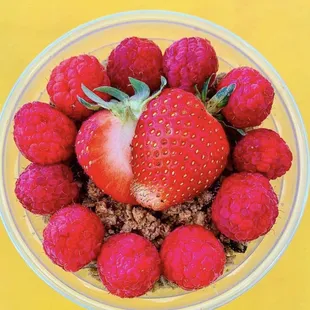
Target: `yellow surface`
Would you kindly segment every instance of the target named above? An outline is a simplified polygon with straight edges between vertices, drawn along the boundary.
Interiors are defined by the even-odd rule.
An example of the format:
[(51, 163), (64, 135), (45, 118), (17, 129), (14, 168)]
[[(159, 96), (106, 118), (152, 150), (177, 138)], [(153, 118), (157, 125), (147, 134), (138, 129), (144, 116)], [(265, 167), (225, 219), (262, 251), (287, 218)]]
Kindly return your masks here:
[[(74, 1), (54, 0), (50, 1), (34, 0), (24, 0), (6, 1), (2, 0), (0, 4), (0, 64), (1, 72), (0, 105), (4, 102), (15, 81), (26, 66), (44, 47), (75, 26), (100, 16), (122, 11), (137, 9), (160, 9), (180, 11), (206, 18), (227, 28), (239, 35), (259, 50), (275, 67), (286, 82), (295, 97), (303, 116), (308, 132), (310, 132), (310, 106), (309, 102), (310, 64), (310, 4), (309, 0), (284, 1), (280, 0), (211, 0), (182, 1), (178, 0), (159, 0), (145, 4), (146, 0), (123, 0)], [(310, 244), (309, 240), (310, 230), (310, 210), (306, 210), (303, 220), (292, 242), (284, 255), (268, 275), (247, 293), (222, 308), (227, 310), (242, 309), (310, 309), (310, 269), (309, 264)], [(49, 287), (28, 268), (11, 243), (1, 223), (0, 225), (0, 276), (0, 309), (7, 310), (29, 309), (33, 310), (46, 309), (70, 310), (80, 308), (64, 298)]]

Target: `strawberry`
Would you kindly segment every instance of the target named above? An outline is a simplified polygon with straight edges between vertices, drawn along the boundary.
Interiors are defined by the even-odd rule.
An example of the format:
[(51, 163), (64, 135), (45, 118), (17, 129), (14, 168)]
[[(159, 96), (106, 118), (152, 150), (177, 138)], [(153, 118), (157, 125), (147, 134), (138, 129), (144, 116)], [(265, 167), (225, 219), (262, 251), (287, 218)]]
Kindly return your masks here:
[(133, 89), (129, 82), (129, 77), (131, 77), (142, 81), (148, 85), (152, 91), (157, 90), (160, 86), (162, 70), (162, 53), (159, 47), (152, 41), (147, 39), (135, 37), (123, 39), (111, 53), (108, 59), (107, 70), (112, 86), (116, 87), (130, 95), (133, 95)]
[[(138, 122), (132, 144), (132, 163), (134, 178), (132, 186), (132, 190), (136, 199), (142, 206), (157, 210), (162, 210), (190, 199), (209, 187), (219, 176), (225, 168), (229, 151), (229, 145), (224, 130), (218, 121), (210, 114), (206, 110), (202, 102), (192, 94), (180, 89), (165, 89), (158, 97), (149, 102), (147, 110), (143, 112)], [(214, 110), (212, 104), (210, 110)]]
[[(116, 200), (123, 203), (135, 204), (136, 202), (130, 191), (130, 187), (133, 177), (132, 169), (130, 164), (131, 156), (131, 144), (134, 134), (137, 121), (148, 101), (152, 99), (157, 93), (150, 97), (150, 88), (144, 83), (130, 78), (132, 86), (135, 90), (135, 95), (131, 97), (117, 89), (110, 87), (101, 87), (96, 89), (96, 91), (107, 93), (119, 99), (119, 102), (114, 101), (108, 102), (104, 101), (94, 93), (84, 86), (82, 88), (87, 96), (98, 105), (91, 104), (79, 97), (80, 102), (89, 108), (97, 110), (103, 107), (105, 109), (94, 114), (83, 123), (78, 133), (76, 141), (76, 152), (78, 160), (80, 164), (88, 175), (99, 188)], [(165, 85), (166, 81), (162, 79), (162, 89)]]

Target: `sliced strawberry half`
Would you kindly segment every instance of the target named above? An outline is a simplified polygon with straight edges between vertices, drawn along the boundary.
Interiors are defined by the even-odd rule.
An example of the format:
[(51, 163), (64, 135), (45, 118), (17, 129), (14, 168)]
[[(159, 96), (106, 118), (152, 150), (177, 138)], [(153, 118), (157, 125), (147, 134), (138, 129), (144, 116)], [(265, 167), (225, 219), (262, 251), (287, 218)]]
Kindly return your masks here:
[(107, 86), (96, 88), (95, 90), (107, 93), (118, 100), (114, 99), (107, 103), (86, 87), (82, 86), (84, 94), (97, 104), (92, 104), (79, 97), (79, 100), (82, 104), (90, 109), (95, 110), (104, 109), (94, 114), (83, 123), (78, 133), (76, 141), (76, 153), (79, 162), (87, 174), (99, 188), (116, 200), (123, 203), (136, 204), (135, 198), (131, 195), (130, 186), (133, 178), (133, 174), (130, 162), (131, 160), (131, 143), (134, 135), (137, 122), (145, 107), (147, 102), (159, 94), (166, 84), (166, 80), (162, 77), (162, 84), (160, 90), (151, 96), (149, 87), (144, 83), (134, 79), (130, 79), (132, 85), (135, 91), (135, 95), (131, 97), (124, 93), (116, 89)]

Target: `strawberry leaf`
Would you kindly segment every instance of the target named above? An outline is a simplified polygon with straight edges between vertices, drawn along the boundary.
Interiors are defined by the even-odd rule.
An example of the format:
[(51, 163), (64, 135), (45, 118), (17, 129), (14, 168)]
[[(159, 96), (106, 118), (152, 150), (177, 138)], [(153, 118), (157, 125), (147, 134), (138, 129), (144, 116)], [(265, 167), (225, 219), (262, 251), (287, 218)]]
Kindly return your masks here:
[(105, 101), (97, 95), (89, 89), (83, 84), (82, 83), (81, 87), (85, 95), (90, 99), (102, 107), (106, 109), (111, 110), (112, 103), (108, 102)]
[(148, 102), (158, 96), (162, 91), (167, 84), (167, 81), (165, 77), (163, 76), (161, 76), (161, 82), (160, 89), (152, 94), (147, 100), (147, 102)]
[(235, 89), (236, 85), (235, 84), (231, 84), (230, 86), (224, 87), (220, 90), (206, 103), (205, 104), (207, 111), (212, 114), (216, 114), (219, 113), (222, 108), (226, 106), (231, 95)]
[(98, 111), (101, 107), (99, 105), (90, 103), (79, 96), (77, 96), (78, 101), (84, 106), (88, 109), (94, 111)]
[[(136, 99), (136, 94), (132, 97), (131, 97), (129, 101), (132, 113), (136, 119), (138, 119), (144, 110), (148, 102), (156, 97), (161, 93), (163, 89), (166, 85), (167, 83), (167, 79), (166, 81), (165, 77), (161, 76), (161, 85), (159, 90), (155, 92), (150, 96), (149, 96), (141, 102), (141, 101)], [(142, 82), (142, 83), (146, 85), (146, 84)]]
[[(216, 117), (221, 124), (225, 127), (228, 128), (235, 130), (236, 132), (242, 136), (245, 136), (246, 134), (246, 132), (242, 129), (237, 128), (230, 125), (225, 122), (223, 116), (220, 114), (216, 116)], [(222, 117), (217, 117), (220, 116)]]
[(198, 88), (198, 87), (197, 83), (194, 87), (196, 92), (196, 96), (201, 100), (202, 100), (202, 97), (200, 92)]
[(125, 93), (116, 88), (108, 86), (102, 86), (94, 89), (96, 91), (102, 92), (108, 94), (113, 97), (119, 100), (120, 101), (125, 101), (129, 99), (129, 96)]
[(136, 79), (129, 77), (129, 81), (135, 92), (134, 96), (131, 97), (132, 100), (143, 101), (147, 99), (150, 95), (150, 90), (149, 86), (145, 83)]
[(207, 95), (208, 91), (210, 85), (209, 85), (212, 78), (213, 78), (214, 74), (212, 74), (205, 82), (203, 85), (201, 95), (201, 99), (203, 103), (205, 103), (207, 99)]
[(162, 75), (161, 80), (161, 85), (159, 90), (150, 95), (150, 89), (147, 84), (143, 82), (133, 78), (128, 78), (135, 92), (135, 93), (131, 98), (125, 93), (115, 88), (108, 86), (104, 86), (95, 88), (95, 91), (99, 91), (110, 95), (116, 99), (112, 99), (108, 102), (105, 101), (92, 91), (82, 84), (81, 87), (85, 95), (95, 103), (93, 104), (80, 97), (78, 97), (79, 102), (89, 109), (96, 111), (102, 108), (110, 110), (113, 114), (119, 118), (124, 122), (130, 119), (135, 120), (139, 119), (147, 103), (154, 98), (159, 95), (167, 83), (166, 79)]

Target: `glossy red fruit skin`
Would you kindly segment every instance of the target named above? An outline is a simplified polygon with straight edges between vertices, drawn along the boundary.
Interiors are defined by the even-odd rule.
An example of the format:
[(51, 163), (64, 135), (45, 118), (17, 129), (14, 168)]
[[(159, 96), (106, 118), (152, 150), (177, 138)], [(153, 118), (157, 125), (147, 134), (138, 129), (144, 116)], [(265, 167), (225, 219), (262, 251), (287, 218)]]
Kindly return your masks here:
[(236, 87), (229, 99), (228, 104), (222, 109), (222, 113), (227, 120), (236, 128), (242, 128), (258, 126), (265, 120), (270, 113), (274, 98), (274, 90), (270, 82), (265, 78), (255, 69), (247, 67), (240, 67), (232, 70), (222, 79), (217, 88), (217, 90), (234, 83)]
[(132, 142), (132, 164), (134, 177), (132, 189), (137, 201), (144, 206), (156, 210), (162, 210), (191, 199), (213, 183), (223, 170), (226, 164), (229, 151), (229, 145), (224, 130), (218, 121), (206, 111), (201, 101), (192, 94), (180, 89), (165, 89), (161, 95), (149, 102), (148, 106), (141, 116), (136, 127), (135, 135)]
[(97, 261), (98, 270), (101, 280), (110, 293), (123, 298), (131, 298), (143, 295), (150, 290), (159, 278), (161, 273), (161, 261), (157, 250), (153, 244), (143, 237), (133, 233), (124, 233), (120, 234), (114, 235), (107, 240), (102, 247), (100, 254)]
[(73, 179), (73, 173), (65, 164), (57, 164), (45, 166), (34, 164), (30, 164), (20, 176), (16, 182), (15, 191), (17, 198), (25, 209), (35, 214), (45, 215), (52, 214), (61, 208), (77, 200), (79, 195), (79, 188), (77, 184)]
[[(83, 106), (78, 100), (77, 95), (90, 102), (92, 101), (84, 94), (81, 88), (81, 84), (83, 84), (87, 87), (92, 90), (97, 87), (102, 86), (110, 86), (110, 81), (105, 68), (100, 63), (96, 57), (88, 55), (80, 55), (71, 57), (63, 61), (53, 69), (47, 86), (47, 91), (50, 97), (51, 102), (56, 106), (56, 108), (74, 120), (83, 120), (92, 114), (92, 111)], [(110, 97), (106, 94), (99, 92), (94, 92), (100, 97), (105, 100), (109, 100)]]
[(218, 71), (218, 61), (216, 53), (210, 42), (206, 39), (195, 37), (183, 38), (175, 42), (165, 50), (163, 61), (163, 69), (169, 85), (172, 88), (179, 88), (196, 94), (195, 86), (196, 84), (200, 90), (204, 83), (210, 76)]
[(293, 156), (288, 146), (285, 142), (279, 135), (279, 134), (269, 129), (260, 128), (247, 132), (246, 136), (239, 141), (236, 146), (233, 153), (233, 159), (235, 168), (239, 171), (254, 172), (258, 172), (270, 179), (275, 179), (284, 175), (291, 167)]
[(103, 110), (96, 113), (83, 122), (76, 139), (76, 149), (77, 158), (79, 163), (87, 174), (100, 189), (117, 201), (124, 203), (136, 204), (136, 201), (131, 194), (130, 187), (133, 177), (130, 161), (131, 157), (131, 150), (130, 145), (134, 134), (135, 126), (135, 122), (128, 121), (124, 125), (120, 119), (114, 116), (110, 111)]
[(163, 275), (170, 281), (175, 283), (182, 288), (186, 290), (193, 290), (202, 288), (209, 285), (222, 275), (226, 261), (226, 257), (223, 246), (217, 238), (209, 231), (203, 227), (198, 225), (182, 226), (176, 229), (167, 236), (163, 243), (160, 251), (160, 255), (163, 266)]
[(128, 94), (133, 96), (133, 89), (129, 82), (129, 77), (137, 79), (145, 83), (150, 87), (151, 91), (154, 91), (158, 89), (160, 85), (160, 78), (162, 74), (162, 53), (159, 47), (152, 41), (147, 39), (134, 37), (123, 39), (111, 53), (108, 59), (107, 70), (112, 86), (118, 88)]
[(87, 208), (78, 204), (73, 204), (59, 210), (52, 216), (43, 232), (43, 247), (46, 254), (55, 264), (61, 267), (66, 271), (75, 272), (82, 268), (93, 260), (96, 259), (100, 251), (104, 236), (104, 226), (98, 217), (91, 211)]
[(259, 173), (252, 173), (243, 172), (236, 173), (226, 178), (223, 182), (212, 205), (212, 219), (220, 232), (230, 239), (241, 242), (254, 240), (268, 233), (274, 225), (278, 215), (278, 199), (268, 179)]
[(77, 130), (74, 122), (65, 115), (46, 104), (41, 102), (33, 102), (23, 105), (14, 117), (14, 140), (19, 150), (29, 161), (44, 165), (58, 163), (66, 160), (70, 158), (74, 151), (74, 146)]

